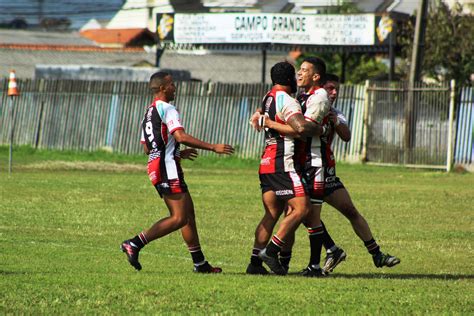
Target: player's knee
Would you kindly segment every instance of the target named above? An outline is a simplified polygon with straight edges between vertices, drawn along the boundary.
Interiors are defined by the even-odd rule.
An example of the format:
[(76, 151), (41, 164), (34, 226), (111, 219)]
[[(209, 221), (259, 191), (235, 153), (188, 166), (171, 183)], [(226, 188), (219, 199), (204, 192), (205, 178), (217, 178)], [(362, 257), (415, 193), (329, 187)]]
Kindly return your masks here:
[(186, 216), (182, 216), (176, 215), (172, 217), (173, 222), (175, 227), (180, 228), (184, 227), (188, 222), (188, 217)]
[(356, 208), (353, 205), (349, 204), (345, 204), (341, 209), (342, 213), (351, 221), (356, 220), (360, 217), (360, 215)]

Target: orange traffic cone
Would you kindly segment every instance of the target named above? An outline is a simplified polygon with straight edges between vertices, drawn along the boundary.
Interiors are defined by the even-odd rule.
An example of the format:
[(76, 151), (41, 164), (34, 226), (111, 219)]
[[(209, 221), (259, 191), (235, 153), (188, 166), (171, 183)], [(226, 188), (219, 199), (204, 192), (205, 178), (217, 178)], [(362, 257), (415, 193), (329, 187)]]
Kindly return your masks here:
[(16, 81), (16, 74), (14, 70), (11, 70), (10, 73), (8, 87), (8, 91), (7, 95), (10, 96), (19, 96), (19, 92), (18, 87)]

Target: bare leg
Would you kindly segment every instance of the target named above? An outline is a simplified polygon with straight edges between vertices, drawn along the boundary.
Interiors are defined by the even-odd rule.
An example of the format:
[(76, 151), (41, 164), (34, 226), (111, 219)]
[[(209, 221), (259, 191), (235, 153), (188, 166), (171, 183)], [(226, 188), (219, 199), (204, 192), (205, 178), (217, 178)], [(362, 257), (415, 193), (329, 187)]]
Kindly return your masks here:
[(170, 216), (164, 218), (155, 223), (153, 226), (146, 231), (144, 233), (148, 242), (164, 236), (185, 226), (188, 222), (189, 217), (187, 213), (188, 207), (188, 201), (186, 198), (186, 193), (179, 193), (181, 194), (165, 195), (164, 200), (170, 212)]
[(272, 191), (266, 191), (262, 196), (262, 201), (265, 209), (265, 213), (263, 217), (258, 225), (256, 229), (255, 234), (254, 248), (262, 249), (266, 246), (270, 239), (274, 228), (278, 220), (284, 209), (285, 204), (284, 201), (278, 200), (274, 192)]
[(359, 237), (362, 241), (366, 241), (371, 240), (373, 236), (370, 229), (368, 224), (364, 217), (358, 212), (353, 203), (347, 190), (342, 188), (335, 191), (329, 196), (325, 197), (325, 201), (330, 205), (337, 209), (340, 212), (349, 220), (352, 226), (354, 231)]

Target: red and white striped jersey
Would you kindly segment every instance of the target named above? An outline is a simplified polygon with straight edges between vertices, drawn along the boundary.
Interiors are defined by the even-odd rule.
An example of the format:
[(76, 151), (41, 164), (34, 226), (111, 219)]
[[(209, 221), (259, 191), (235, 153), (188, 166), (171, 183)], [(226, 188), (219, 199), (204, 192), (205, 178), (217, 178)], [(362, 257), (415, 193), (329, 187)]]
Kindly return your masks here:
[[(311, 90), (307, 93), (304, 93), (298, 96), (298, 99), (304, 112), (304, 117), (308, 120), (319, 124), (323, 124), (327, 122), (326, 114), (327, 114), (330, 108), (330, 102), (326, 90), (322, 88), (316, 88)], [(315, 167), (322, 167), (323, 165), (321, 150), (321, 140), (319, 136), (307, 137), (306, 148), (306, 164)]]
[[(295, 153), (295, 149), (294, 138), (283, 135), (272, 129), (265, 130), (265, 140), (266, 146), (262, 156), (259, 170), (259, 174), (266, 174), (271, 173), (295, 171), (294, 159)], [(285, 91), (274, 88), (263, 98), (263, 109), (270, 119), (285, 125), (289, 118), (296, 114), (302, 113), (300, 104)]]
[(159, 158), (165, 169), (167, 175), (167, 179), (178, 179), (178, 172), (182, 172), (179, 163), (180, 159), (179, 144), (172, 135), (176, 130), (185, 130), (181, 124), (179, 114), (174, 106), (159, 99), (155, 99), (147, 109), (145, 116), (142, 122), (141, 131), (141, 143), (146, 145), (149, 151), (149, 162)]

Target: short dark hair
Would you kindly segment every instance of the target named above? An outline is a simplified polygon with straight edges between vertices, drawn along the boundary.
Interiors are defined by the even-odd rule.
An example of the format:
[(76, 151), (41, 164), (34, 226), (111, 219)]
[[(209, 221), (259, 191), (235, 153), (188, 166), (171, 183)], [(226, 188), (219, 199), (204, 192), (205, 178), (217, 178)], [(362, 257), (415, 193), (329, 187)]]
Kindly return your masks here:
[(336, 75), (331, 73), (327, 73), (329, 74), (326, 74), (325, 79), (326, 77), (326, 81), (331, 81), (338, 82), (339, 84), (340, 80), (339, 77)]
[(324, 61), (320, 58), (316, 57), (308, 57), (304, 59), (303, 62), (307, 62), (312, 64), (314, 69), (317, 74), (319, 74), (322, 79), (326, 76), (326, 65)]
[(150, 78), (149, 82), (150, 88), (151, 89), (153, 93), (155, 93), (159, 92), (159, 88), (163, 85), (165, 84), (165, 78), (171, 75), (167, 72), (161, 71), (154, 73)]
[(293, 83), (295, 79), (295, 75), (296, 75), (294, 66), (288, 62), (284, 61), (286, 62), (279, 62), (274, 65), (271, 69), (270, 74), (271, 74), (271, 78), (273, 85), (278, 84), (286, 86), (291, 86)]

